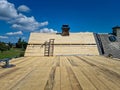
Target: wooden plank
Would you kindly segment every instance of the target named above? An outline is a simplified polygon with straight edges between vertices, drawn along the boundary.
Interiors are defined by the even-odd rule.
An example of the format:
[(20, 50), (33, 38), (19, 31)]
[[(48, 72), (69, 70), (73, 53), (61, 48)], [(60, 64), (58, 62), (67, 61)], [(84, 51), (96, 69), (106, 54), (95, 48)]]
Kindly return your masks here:
[(75, 67), (74, 66), (73, 70), (77, 78), (83, 89), (84, 90), (97, 90), (97, 89), (89, 80), (82, 72), (80, 68), (79, 66), (79, 68)]
[(61, 84), (60, 71), (60, 67), (57, 67), (56, 69), (55, 76), (55, 80), (53, 90), (61, 90)]
[[(14, 90), (44, 90), (45, 86), (49, 76), (50, 68), (38, 68), (40, 69), (36, 69), (30, 74), (25, 78), (18, 84), (13, 88), (11, 89)], [(40, 78), (41, 77), (43, 78)]]
[[(97, 56), (78, 56), (81, 58), (78, 58), (74, 56), (57, 56), (55, 57), (26, 57), (21, 60), (15, 61), (11, 63), (13, 64), (17, 64), (16, 67), (7, 69), (0, 69), (0, 90), (6, 90), (10, 89), (15, 90), (43, 90), (48, 89), (45, 87), (49, 87), (51, 88), (47, 90), (53, 89), (54, 90), (119, 90), (120, 86), (119, 84), (120, 82), (120, 77), (119, 79), (120, 73), (119, 75), (120, 65), (119, 67), (120, 62), (117, 61), (117, 62), (113, 60), (109, 62), (108, 64), (109, 60), (106, 61), (106, 58)], [(95, 59), (101, 60), (103, 61), (98, 61)], [(70, 60), (67, 59), (69, 58)], [(113, 65), (112, 63), (113, 61)]]
[(61, 90), (72, 90), (72, 88), (70, 84), (69, 77), (68, 79), (68, 74), (66, 68), (67, 67), (60, 67), (60, 71), (61, 81)]

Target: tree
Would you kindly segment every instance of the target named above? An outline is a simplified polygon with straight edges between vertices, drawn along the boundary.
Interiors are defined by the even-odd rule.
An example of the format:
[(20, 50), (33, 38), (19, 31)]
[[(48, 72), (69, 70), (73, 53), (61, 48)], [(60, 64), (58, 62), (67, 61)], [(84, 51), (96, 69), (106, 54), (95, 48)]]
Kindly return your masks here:
[(3, 42), (0, 42), (0, 51), (2, 52), (10, 49), (9, 45)]
[(16, 48), (19, 48), (26, 49), (27, 45), (27, 42), (26, 42), (20, 38), (19, 38), (17, 43), (16, 44)]
[(21, 38), (19, 38), (17, 43), (16, 44), (16, 48), (22, 48), (22, 43)]
[(13, 46), (13, 45), (10, 41), (8, 44), (11, 49)]

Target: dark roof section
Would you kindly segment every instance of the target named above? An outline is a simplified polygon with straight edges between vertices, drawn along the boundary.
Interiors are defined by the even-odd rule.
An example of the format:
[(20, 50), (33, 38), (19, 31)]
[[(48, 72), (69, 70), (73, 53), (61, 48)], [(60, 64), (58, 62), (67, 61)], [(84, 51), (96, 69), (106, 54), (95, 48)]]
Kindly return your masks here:
[(118, 25), (114, 27), (111, 29), (116, 29), (116, 28), (120, 29), (120, 25), (119, 27)]

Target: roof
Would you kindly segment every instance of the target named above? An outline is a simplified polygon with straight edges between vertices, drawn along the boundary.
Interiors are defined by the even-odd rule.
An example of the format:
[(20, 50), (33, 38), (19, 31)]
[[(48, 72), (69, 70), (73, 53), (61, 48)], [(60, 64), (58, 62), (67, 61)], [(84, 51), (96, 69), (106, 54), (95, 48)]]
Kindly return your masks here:
[(116, 26), (111, 29), (120, 29), (120, 26)]
[(54, 57), (27, 57), (19, 58), (12, 60), (11, 59), (11, 64), (13, 64), (17, 66), (9, 69), (2, 69), (0, 66), (0, 90), (97, 90), (95, 89), (104, 90), (119, 90), (120, 88), (120, 61), (118, 61), (114, 59), (106, 58), (102, 56), (58, 56)]
[(55, 44), (96, 44), (93, 33), (88, 33), (90, 32), (86, 33), (81, 33), (83, 32), (79, 33), (70, 33), (70, 35), (68, 36), (61, 36), (61, 34), (49, 33), (31, 33), (30, 38), (28, 43), (31, 44), (29, 43), (34, 44), (42, 44), (46, 41), (49, 41), (49, 39), (55, 39)]

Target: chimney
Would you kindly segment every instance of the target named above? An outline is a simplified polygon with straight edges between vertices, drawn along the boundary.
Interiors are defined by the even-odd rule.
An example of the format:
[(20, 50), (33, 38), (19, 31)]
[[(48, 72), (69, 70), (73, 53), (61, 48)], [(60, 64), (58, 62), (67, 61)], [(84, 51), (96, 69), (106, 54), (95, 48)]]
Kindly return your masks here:
[(69, 29), (70, 29), (69, 25), (65, 24), (66, 25), (62, 25), (62, 34), (60, 35), (65, 36), (69, 36)]

